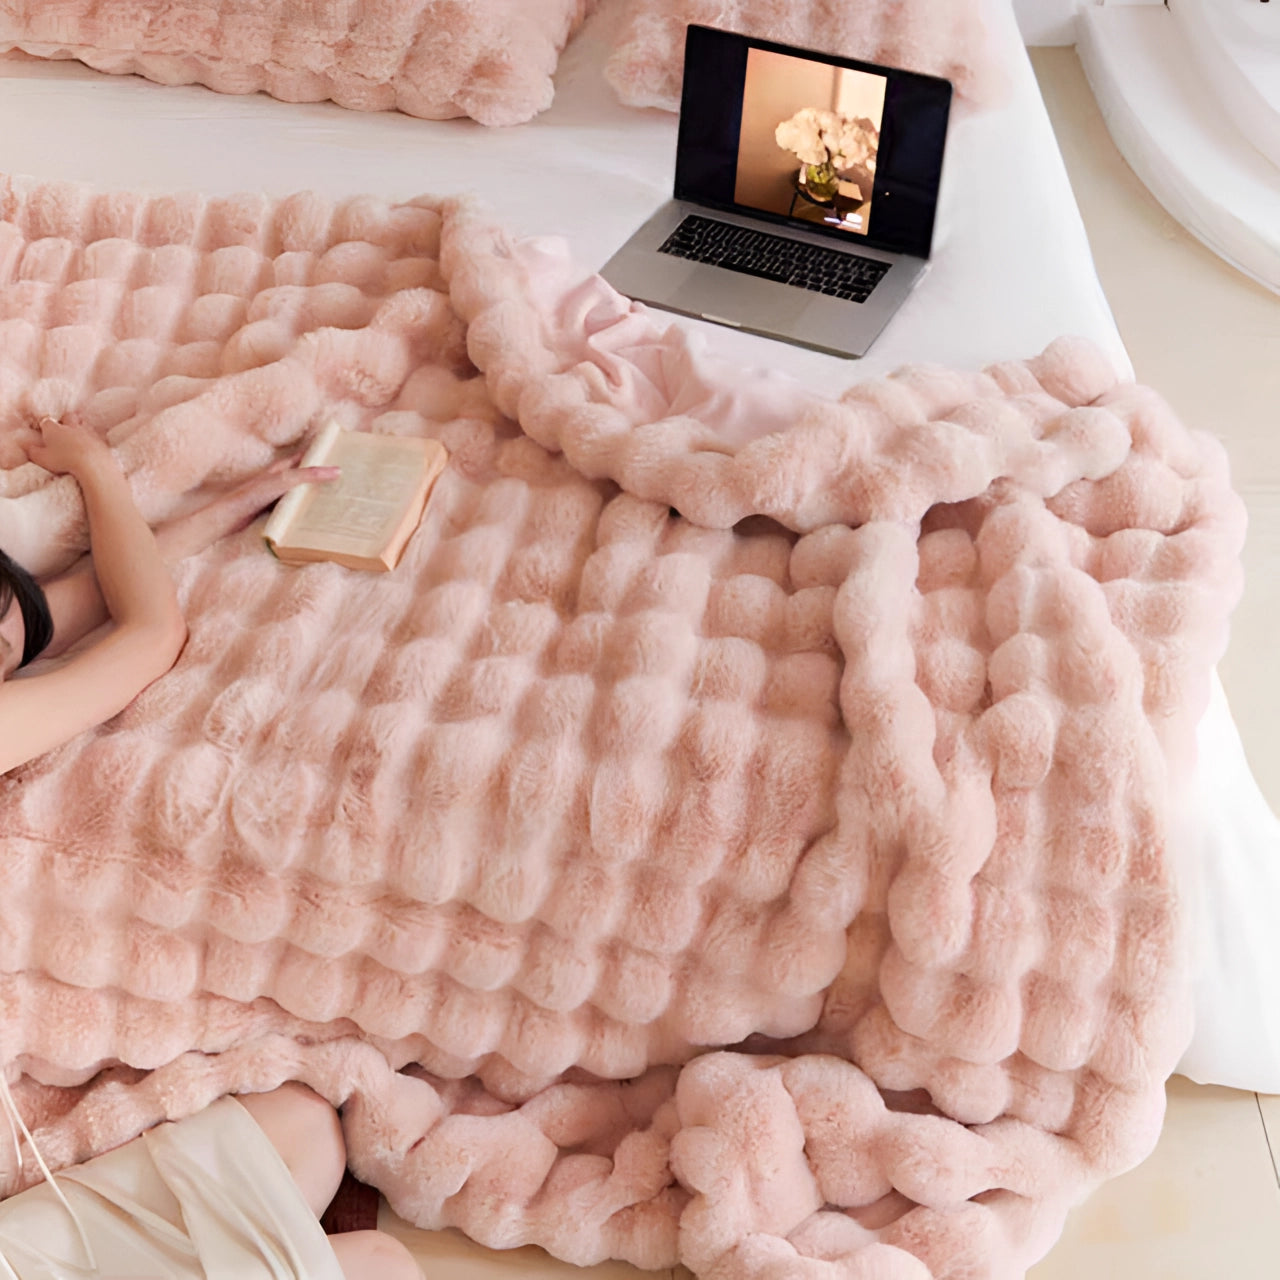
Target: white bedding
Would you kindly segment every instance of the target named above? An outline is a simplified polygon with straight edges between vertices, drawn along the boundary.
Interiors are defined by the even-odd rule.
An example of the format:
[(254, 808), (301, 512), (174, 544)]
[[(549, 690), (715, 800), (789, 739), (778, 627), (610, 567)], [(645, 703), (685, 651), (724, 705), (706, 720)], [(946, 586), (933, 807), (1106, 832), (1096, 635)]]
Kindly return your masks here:
[[(78, 65), (0, 57), (0, 171), (150, 190), (263, 191), (277, 195), (308, 188), (332, 196), (365, 192), (404, 199), (425, 192), (471, 191), (482, 195), (523, 232), (568, 236), (581, 265), (596, 269), (670, 193), (676, 129), (674, 116), (620, 107), (599, 75), (619, 1), (608, 0), (562, 57), (554, 108), (527, 125), (493, 132), (468, 121), (426, 122), (399, 115), (361, 115), (329, 105), (300, 106), (101, 75)], [(1014, 98), (1000, 111), (956, 117), (949, 141), (932, 270), (865, 359), (850, 362), (693, 321), (671, 321), (702, 332), (716, 353), (789, 373), (829, 393), (907, 363), (924, 361), (971, 367), (1037, 352), (1061, 333), (1084, 334), (1103, 347), (1123, 375), (1133, 372), (1097, 278), (1083, 226), (1043, 103), (1007, 0), (993, 0), (993, 18), (1013, 64)], [(1197, 1032), (1183, 1069), (1200, 1080), (1280, 1093), (1280, 947), (1271, 924), (1280, 914), (1280, 829), (1249, 772), (1225, 698), (1215, 680), (1214, 701), (1201, 726), (1200, 813), (1204, 846)]]

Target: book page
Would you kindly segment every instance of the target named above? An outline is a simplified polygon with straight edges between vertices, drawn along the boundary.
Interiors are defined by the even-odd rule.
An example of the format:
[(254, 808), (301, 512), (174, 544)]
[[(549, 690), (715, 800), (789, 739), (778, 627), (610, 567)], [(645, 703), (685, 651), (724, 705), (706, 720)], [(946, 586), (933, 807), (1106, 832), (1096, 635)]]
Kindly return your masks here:
[(331, 550), (372, 557), (381, 553), (400, 528), (406, 513), (423, 488), (428, 450), (439, 448), (431, 442), (411, 437), (384, 437), (344, 432), (334, 435), (312, 465), (333, 465), (341, 468), (341, 478), (328, 484), (303, 486), (300, 502), (288, 513), (287, 524), (278, 536), (280, 546)]

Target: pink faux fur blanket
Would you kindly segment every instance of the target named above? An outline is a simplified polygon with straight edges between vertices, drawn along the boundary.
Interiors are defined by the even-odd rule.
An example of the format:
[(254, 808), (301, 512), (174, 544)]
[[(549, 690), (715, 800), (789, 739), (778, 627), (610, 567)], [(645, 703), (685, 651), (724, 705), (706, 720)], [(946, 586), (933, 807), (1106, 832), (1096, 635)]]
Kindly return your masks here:
[(367, 0), (361, 3), (300, 3), (296, 0), (57, 0), (0, 0), (0, 51), (16, 49), (45, 58), (75, 58), (99, 70), (116, 74), (135, 73), (168, 85), (198, 83), (228, 94), (263, 92), (292, 103), (331, 100), (347, 108), (368, 111), (397, 110), (422, 118), (443, 119), (466, 115), (491, 126), (524, 123), (551, 105), (557, 57), (596, 0)]
[(686, 26), (695, 23), (861, 60), (951, 79), (959, 100), (977, 108), (1002, 104), (1009, 94), (1009, 70), (990, 29), (990, 5), (1007, 5), (1010, 0), (628, 0), (626, 15), (605, 74), (624, 104), (676, 111), (680, 103)]
[[(55, 1165), (81, 1159), (222, 1094), (300, 1078), (343, 1104), (353, 1166), (409, 1218), (504, 1248), (532, 1241), (575, 1263), (614, 1257), (716, 1277), (912, 1280), (1019, 1275), (1051, 1246), (1070, 1204), (1150, 1151), (1161, 1124), (1164, 1084), (1189, 1033), (1176, 835), (1211, 664), (1223, 648), (1244, 525), (1221, 451), (1078, 340), (977, 374), (922, 367), (856, 386), (837, 404), (755, 374), (710, 377), (680, 333), (576, 272), (558, 245), (514, 241), (465, 202), (148, 197), (0, 179), (0, 429), (75, 406), (114, 441), (152, 518), (291, 449), (319, 418), (443, 439), (454, 457), (399, 571), (384, 578), (276, 564), (251, 530), (181, 568), (191, 638), (178, 667), (111, 723), (0, 781), (0, 1039), (17, 1094)], [(28, 464), (0, 473), (0, 545), (52, 570), (85, 543), (77, 488)]]

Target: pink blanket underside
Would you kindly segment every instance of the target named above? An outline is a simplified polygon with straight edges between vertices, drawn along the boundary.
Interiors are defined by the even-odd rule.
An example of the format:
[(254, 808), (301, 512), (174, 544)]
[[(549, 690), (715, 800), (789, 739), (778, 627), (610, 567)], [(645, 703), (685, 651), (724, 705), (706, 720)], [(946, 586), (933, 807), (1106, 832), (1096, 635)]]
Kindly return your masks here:
[[(50, 1160), (65, 1165), (232, 1091), (302, 1079), (342, 1103), (354, 1169), (412, 1220), (504, 1248), (532, 1241), (577, 1264), (613, 1257), (712, 1276), (884, 1280), (1019, 1275), (1050, 1247), (1072, 1202), (1151, 1151), (1163, 1116), (1163, 1084), (1189, 1034), (1177, 826), (1200, 712), (1238, 588), (1243, 519), (1221, 451), (1079, 340), (977, 374), (915, 367), (826, 401), (779, 377), (730, 369), (572, 265), (559, 244), (513, 240), (467, 202), (155, 197), (0, 179), (0, 440), (29, 414), (78, 409), (117, 446), (148, 518), (160, 519), (294, 447), (322, 420), (442, 439), (454, 458), (399, 571), (387, 578), (276, 564), (251, 529), (180, 567), (190, 641), (177, 667), (110, 723), (0, 781), (0, 1042)], [(0, 474), (0, 544), (43, 572), (61, 567), (86, 543), (77, 488), (15, 459)]]

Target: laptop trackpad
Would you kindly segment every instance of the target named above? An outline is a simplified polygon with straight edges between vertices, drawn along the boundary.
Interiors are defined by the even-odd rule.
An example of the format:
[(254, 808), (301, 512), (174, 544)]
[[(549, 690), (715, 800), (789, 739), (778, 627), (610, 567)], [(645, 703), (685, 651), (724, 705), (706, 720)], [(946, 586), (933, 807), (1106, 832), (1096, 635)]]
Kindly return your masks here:
[(794, 322), (808, 306), (811, 299), (804, 291), (777, 286), (750, 276), (714, 268), (703, 268), (694, 272), (671, 296), (669, 305), (684, 313), (728, 320), (750, 327), (780, 328)]

